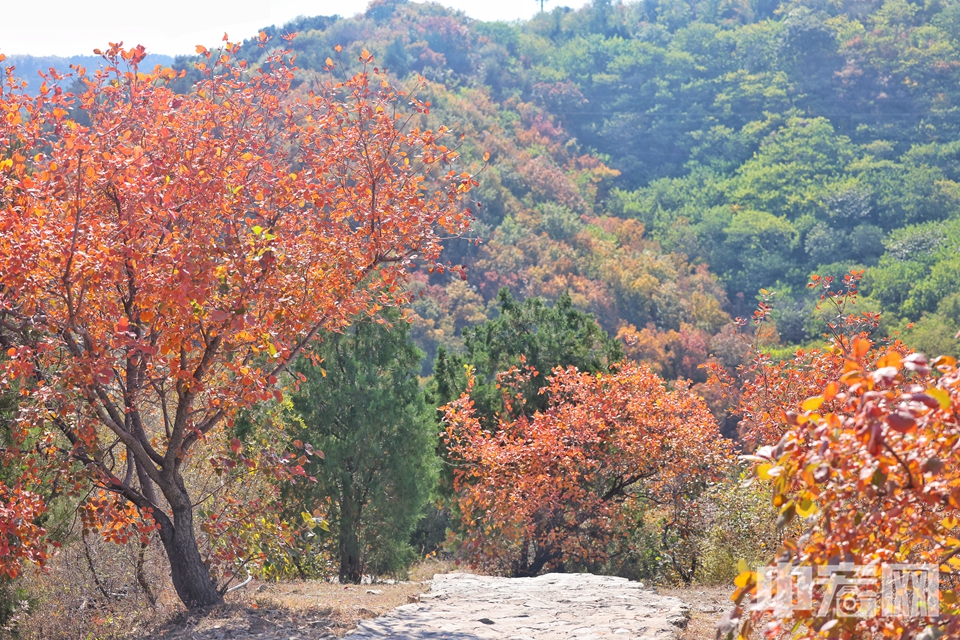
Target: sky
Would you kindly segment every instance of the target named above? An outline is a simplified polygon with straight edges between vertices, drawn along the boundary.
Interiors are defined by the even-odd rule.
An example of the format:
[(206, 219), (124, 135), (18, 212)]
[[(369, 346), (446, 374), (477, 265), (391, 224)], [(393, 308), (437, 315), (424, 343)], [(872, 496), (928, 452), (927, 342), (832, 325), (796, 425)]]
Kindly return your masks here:
[[(251, 37), (261, 28), (273, 24), (280, 25), (299, 15), (339, 15), (347, 17), (364, 11), (369, 0), (137, 0), (123, 2), (105, 2), (101, 0), (8, 0), (0, 13), (0, 53), (65, 56), (91, 54), (94, 48), (105, 48), (109, 42), (122, 41), (126, 47), (142, 43), (150, 53), (173, 55), (193, 53), (197, 44), (211, 45), (220, 42), (225, 31), (234, 42)], [(474, 18), (485, 20), (510, 20), (531, 18), (539, 9), (539, 0), (440, 0), (441, 4), (459, 9)], [(587, 0), (546, 0), (546, 7), (563, 6), (580, 8)]]

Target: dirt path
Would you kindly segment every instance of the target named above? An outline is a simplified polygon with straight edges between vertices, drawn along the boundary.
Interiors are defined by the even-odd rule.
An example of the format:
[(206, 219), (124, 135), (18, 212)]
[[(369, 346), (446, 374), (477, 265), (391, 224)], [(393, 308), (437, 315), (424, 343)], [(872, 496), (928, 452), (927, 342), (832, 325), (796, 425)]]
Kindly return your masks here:
[(680, 640), (713, 640), (716, 620), (729, 602), (729, 588), (692, 587), (655, 591), (621, 578), (583, 574), (552, 574), (530, 579), (508, 579), (454, 573), (434, 575), (434, 581), (363, 585), (342, 585), (316, 581), (257, 584), (231, 595), (229, 604), (209, 611), (181, 615), (144, 634), (129, 637), (170, 640), (309, 640), (347, 637), (351, 640), (435, 640), (473, 640), (489, 638), (551, 640), (555, 638), (586, 640), (593, 638)]
[(385, 638), (397, 640), (468, 640), (491, 639), (517, 640), (592, 639), (609, 638), (647, 640), (672, 640), (687, 622), (689, 607), (678, 598), (659, 595), (639, 583), (620, 578), (587, 574), (550, 574), (533, 578), (499, 578), (457, 573), (436, 575), (430, 592), (421, 595), (420, 602), (404, 605), (379, 618), (361, 622), (355, 632), (346, 636), (352, 640), (371, 640)]

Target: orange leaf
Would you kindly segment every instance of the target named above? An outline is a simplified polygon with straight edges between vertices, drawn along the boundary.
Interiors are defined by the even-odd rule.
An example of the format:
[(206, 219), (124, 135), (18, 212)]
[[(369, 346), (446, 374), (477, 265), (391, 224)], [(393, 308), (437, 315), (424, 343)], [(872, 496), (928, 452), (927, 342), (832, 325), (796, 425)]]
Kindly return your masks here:
[(858, 358), (862, 357), (868, 353), (872, 345), (871, 341), (865, 338), (858, 338), (853, 341), (853, 355)]
[(902, 357), (897, 351), (889, 351), (876, 362), (876, 368), (893, 367), (899, 369), (902, 361)]
[(838, 383), (833, 381), (826, 385), (823, 396), (825, 401), (829, 401), (836, 397), (840, 387)]

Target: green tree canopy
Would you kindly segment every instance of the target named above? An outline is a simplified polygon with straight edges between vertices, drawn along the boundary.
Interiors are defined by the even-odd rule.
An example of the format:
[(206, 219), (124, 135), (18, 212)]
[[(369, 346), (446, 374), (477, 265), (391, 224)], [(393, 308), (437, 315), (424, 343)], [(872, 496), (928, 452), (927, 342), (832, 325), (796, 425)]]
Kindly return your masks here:
[(497, 414), (503, 411), (502, 397), (496, 381), (497, 374), (515, 366), (532, 366), (538, 373), (525, 386), (523, 407), (531, 413), (547, 408), (547, 398), (540, 393), (551, 370), (558, 366), (574, 366), (585, 372), (607, 371), (611, 364), (624, 358), (620, 344), (609, 337), (590, 314), (574, 308), (569, 295), (563, 293), (552, 307), (539, 298), (529, 298), (519, 303), (505, 287), (498, 293), (499, 317), (463, 331), (464, 349), (462, 354), (439, 353), (435, 369), (434, 394), (438, 404), (445, 404), (459, 397), (466, 387), (465, 366), (472, 367), (477, 380), (471, 395), (481, 420), (486, 426), (495, 424)]
[(293, 435), (323, 452), (324, 460), (311, 463), (308, 473), (317, 477), (317, 484), (301, 483), (291, 488), (292, 510), (311, 512), (317, 508), (325, 512), (337, 539), (340, 582), (359, 582), (364, 573), (383, 574), (401, 570), (414, 554), (408, 540), (436, 483), (436, 431), (417, 378), (423, 353), (410, 342), (408, 325), (396, 312), (384, 313), (390, 324), (383, 324), (376, 318), (363, 318), (342, 333), (327, 334), (319, 348), (320, 364), (301, 362), (296, 370), (307, 378), (293, 398), (293, 406), (300, 419)]

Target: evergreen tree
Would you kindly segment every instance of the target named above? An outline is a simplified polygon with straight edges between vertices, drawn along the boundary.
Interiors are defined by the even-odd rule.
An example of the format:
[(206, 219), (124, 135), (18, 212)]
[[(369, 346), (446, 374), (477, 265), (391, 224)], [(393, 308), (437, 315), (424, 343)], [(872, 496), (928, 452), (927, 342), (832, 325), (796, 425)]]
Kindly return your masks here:
[(496, 414), (503, 410), (501, 393), (497, 386), (496, 375), (513, 366), (531, 366), (538, 372), (524, 388), (524, 403), (517, 403), (530, 413), (547, 408), (547, 398), (540, 393), (551, 370), (556, 367), (574, 366), (585, 372), (607, 371), (610, 365), (624, 358), (620, 344), (609, 337), (590, 314), (574, 308), (570, 296), (564, 292), (552, 308), (539, 298), (530, 298), (518, 303), (505, 287), (498, 293), (499, 317), (463, 331), (464, 349), (463, 354), (449, 354), (441, 348), (437, 358), (432, 395), (437, 404), (441, 406), (457, 398), (466, 388), (465, 366), (472, 367), (477, 381), (471, 394), (481, 421), (486, 426), (496, 425)]
[(358, 583), (364, 573), (382, 574), (400, 570), (414, 555), (408, 539), (436, 482), (436, 432), (419, 385), (418, 374), (423, 353), (410, 342), (408, 325), (394, 312), (385, 314), (389, 326), (365, 317), (343, 332), (327, 335), (318, 351), (323, 360), (317, 366), (303, 361), (297, 370), (307, 378), (292, 399), (302, 425), (296, 436), (324, 453), (323, 461), (313, 462), (308, 473), (317, 477), (317, 483), (301, 483), (291, 489), (298, 511), (311, 511), (316, 503), (330, 504), (329, 523), (337, 538), (340, 581)]

